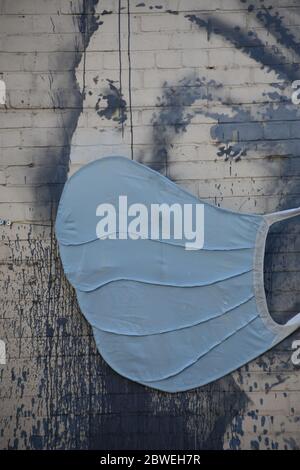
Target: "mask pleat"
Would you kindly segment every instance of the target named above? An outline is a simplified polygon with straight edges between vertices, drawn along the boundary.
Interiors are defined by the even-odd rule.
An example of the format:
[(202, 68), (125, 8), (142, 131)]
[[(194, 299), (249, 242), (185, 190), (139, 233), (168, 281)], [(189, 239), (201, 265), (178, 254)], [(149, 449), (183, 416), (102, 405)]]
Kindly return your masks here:
[[(186, 390), (208, 383), (234, 370), (265, 351), (277, 340), (276, 335), (267, 328), (260, 315), (253, 282), (257, 240), (263, 217), (258, 215), (240, 214), (205, 203), (159, 174), (142, 165), (121, 157), (111, 157), (98, 160), (82, 168), (66, 183), (57, 213), (56, 230), (62, 262), (68, 279), (75, 288), (80, 307), (92, 328), (98, 349), (109, 365), (121, 375), (145, 385), (170, 392)], [(179, 205), (183, 212), (187, 205), (194, 206), (200, 205), (201, 223), (182, 231), (182, 237), (175, 236), (175, 223), (169, 237), (155, 236), (151, 229), (151, 216), (143, 226), (143, 237), (138, 240), (133, 240), (130, 226), (122, 222), (125, 212), (117, 212), (120, 196), (126, 196), (126, 210), (134, 204), (141, 204), (149, 215), (153, 204)], [(109, 230), (110, 238), (101, 235), (99, 228), (99, 206), (102, 202), (117, 209)], [(187, 250), (187, 243), (192, 244), (195, 249)], [(195, 240), (190, 237), (194, 232)]]
[(115, 333), (131, 335), (141, 335), (161, 333), (195, 325), (221, 315), (242, 304), (253, 297), (252, 284), (252, 272), (250, 272), (221, 281), (208, 286), (186, 288), (154, 285), (135, 281), (117, 281), (108, 284), (91, 292), (76, 291), (80, 307), (89, 322), (94, 326), (104, 331)]

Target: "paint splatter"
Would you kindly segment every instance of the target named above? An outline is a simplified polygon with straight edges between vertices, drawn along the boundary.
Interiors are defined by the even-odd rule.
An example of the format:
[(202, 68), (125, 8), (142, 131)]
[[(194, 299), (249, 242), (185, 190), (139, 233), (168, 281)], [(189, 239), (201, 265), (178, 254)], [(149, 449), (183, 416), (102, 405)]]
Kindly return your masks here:
[[(95, 108), (99, 116), (106, 119), (111, 120), (111, 119), (119, 124), (123, 124), (127, 118), (127, 104), (123, 96), (120, 92), (119, 88), (114, 85), (115, 81), (107, 79), (108, 84), (109, 88), (104, 94), (100, 94), (97, 102)], [(104, 99), (106, 102), (106, 106), (102, 110), (101, 105)]]

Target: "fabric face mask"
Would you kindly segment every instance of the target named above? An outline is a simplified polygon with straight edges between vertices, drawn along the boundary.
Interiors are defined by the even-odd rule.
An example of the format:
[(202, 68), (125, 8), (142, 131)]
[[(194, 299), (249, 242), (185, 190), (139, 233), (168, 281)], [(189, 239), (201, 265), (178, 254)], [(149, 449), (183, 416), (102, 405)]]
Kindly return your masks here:
[[(158, 173), (145, 166), (122, 157), (106, 157), (83, 167), (69, 179), (65, 186), (57, 214), (56, 229), (62, 261), (67, 278), (75, 288), (81, 310), (92, 327), (98, 350), (110, 366), (121, 375), (147, 386), (170, 392), (184, 391), (206, 384), (227, 374), (255, 358), (280, 342), (300, 326), (300, 313), (284, 325), (276, 324), (268, 310), (264, 288), (263, 270), (265, 243), (269, 227), (274, 222), (300, 214), (300, 208), (266, 215), (241, 214), (216, 207), (201, 201)], [(158, 231), (155, 238), (151, 230), (151, 215), (146, 224), (140, 222), (141, 204), (149, 214), (153, 205), (166, 205), (181, 208), (183, 221), (186, 207), (194, 214), (201, 205), (194, 246), (190, 236), (196, 230), (191, 227), (179, 237), (175, 229), (170, 230), (168, 239)], [(118, 210), (125, 200), (129, 211), (125, 218), (124, 211)], [(107, 236), (99, 237), (99, 227), (105, 227)], [(107, 216), (110, 207), (116, 208), (114, 217)], [(168, 213), (163, 211), (159, 222), (164, 223)]]

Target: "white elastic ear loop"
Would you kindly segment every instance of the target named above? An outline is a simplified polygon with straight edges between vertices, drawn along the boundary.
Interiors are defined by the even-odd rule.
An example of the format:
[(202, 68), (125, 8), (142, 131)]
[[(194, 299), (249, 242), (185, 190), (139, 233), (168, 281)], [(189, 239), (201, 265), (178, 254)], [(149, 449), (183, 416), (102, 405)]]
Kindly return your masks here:
[[(294, 217), (300, 215), (300, 207), (292, 209), (290, 209), (276, 212), (268, 214), (266, 214), (263, 216), (265, 220), (269, 226), (277, 222)], [(300, 313), (298, 313), (286, 323), (281, 326), (288, 328), (291, 332), (296, 330), (296, 329), (300, 327)]]
[(300, 207), (292, 209), (290, 209), (276, 212), (268, 214), (266, 214), (263, 216), (269, 226), (277, 222), (294, 217), (298, 215), (300, 215)]

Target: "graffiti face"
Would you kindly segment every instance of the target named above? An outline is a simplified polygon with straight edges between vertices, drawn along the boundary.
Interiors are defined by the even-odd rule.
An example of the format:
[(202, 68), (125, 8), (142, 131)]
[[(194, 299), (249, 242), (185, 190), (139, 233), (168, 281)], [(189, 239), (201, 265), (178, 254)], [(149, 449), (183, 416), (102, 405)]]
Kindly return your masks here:
[[(124, 8), (103, 19), (106, 32), (114, 29), (115, 13), (119, 16), (114, 55), (115, 72), (97, 68), (98, 84), (86, 81), (87, 92), (83, 107), (97, 107), (93, 121), (95, 129), (89, 130), (88, 143), (79, 124), (74, 134), (70, 155), (71, 169), (108, 154), (123, 154), (149, 165), (201, 196), (210, 198), (217, 204), (244, 211), (266, 212), (290, 206), (286, 196), (294, 191), (294, 183), (280, 196), (280, 189), (285, 182), (273, 179), (271, 184), (261, 178), (270, 174), (284, 175), (288, 179), (299, 170), (297, 161), (298, 147), (291, 131), (297, 133), (297, 124), (289, 125), (299, 119), (299, 107), (291, 102), (292, 82), (299, 78), (299, 65), (291, 60), (291, 55), (298, 52), (298, 42), (294, 34), (285, 23), (284, 15), (264, 2), (235, 1), (245, 10), (234, 17), (230, 12), (220, 15), (213, 11), (206, 14), (164, 10), (164, 4), (160, 10), (167, 17), (171, 15), (179, 32), (173, 42), (174, 46), (183, 49), (181, 67), (174, 62), (169, 65), (165, 62), (168, 52), (162, 42), (155, 52), (155, 45), (143, 45), (136, 30), (135, 16)], [(226, 426), (247, 401), (247, 395), (242, 395), (242, 401), (236, 407), (235, 398), (232, 403), (232, 412), (221, 425), (212, 412), (206, 432), (199, 432), (196, 437), (201, 445), (213, 446), (213, 432), (222, 440)], [(193, 396), (181, 397), (176, 406), (172, 398), (159, 398), (168, 412), (187, 403), (193, 408), (200, 395), (195, 391)], [(100, 27), (91, 40), (91, 50), (96, 49), (105, 33)], [(252, 176), (253, 189), (238, 188), (244, 176)], [(145, 3), (139, 3), (134, 13), (144, 15), (153, 8)], [(157, 409), (158, 397), (151, 392), (144, 404)], [(206, 395), (209, 405), (201, 409), (205, 415), (209, 408), (215, 410), (210, 388)], [(216, 386), (222, 388), (235, 388), (235, 382), (229, 377)], [(147, 38), (155, 28), (142, 16)], [(275, 198), (259, 198), (260, 191), (271, 195), (276, 185)], [(229, 196), (236, 192), (241, 195), (247, 191), (249, 198), (237, 197), (231, 200)], [(206, 180), (214, 177), (215, 187), (207, 186)], [(239, 436), (228, 445), (238, 448)], [(232, 182), (231, 190), (220, 177)], [(245, 27), (244, 14), (252, 26)], [(275, 264), (271, 254), (265, 262)], [(144, 65), (140, 66), (141, 55), (144, 55)], [(273, 250), (269, 240), (267, 250)], [(156, 63), (152, 64), (154, 50)], [(288, 243), (281, 239), (282, 246)], [(292, 205), (299, 205), (297, 199)], [(188, 419), (184, 425), (189, 427)]]
[[(240, 211), (259, 213), (299, 206), (298, 178), (299, 174), (299, 105), (292, 102), (292, 83), (299, 81), (299, 35), (297, 27), (298, 7), (285, 2), (233, 0), (220, 11), (212, 2), (205, 2), (205, 12), (194, 1), (178, 2), (161, 1), (156, 5), (149, 2), (103, 2), (85, 0), (72, 3), (72, 19), (76, 35), (68, 54), (58, 53), (60, 70), (68, 60), (68, 70), (61, 82), (52, 72), (54, 60), (49, 54), (49, 107), (58, 114), (59, 124), (53, 146), (38, 150), (48, 162), (46, 166), (38, 165), (35, 184), (47, 180), (51, 211), (60, 198), (62, 187), (70, 174), (86, 163), (107, 155), (121, 154), (157, 169), (196, 195), (217, 205)], [(58, 448), (62, 447), (110, 449), (139, 448), (197, 449), (214, 448), (270, 448), (297, 447), (297, 442), (287, 441), (284, 432), (270, 433), (274, 426), (270, 416), (264, 416), (265, 395), (274, 398), (276, 393), (284, 400), (284, 387), (289, 385), (290, 355), (286, 358), (288, 343), (235, 374), (195, 390), (171, 395), (147, 389), (118, 376), (100, 359), (88, 327), (78, 310), (73, 291), (64, 279), (56, 248), (52, 227), (45, 248), (43, 232), (39, 240), (28, 239), (34, 281), (22, 271), (23, 253), (19, 238), (10, 243), (14, 267), (23, 283), (27, 277), (25, 292), (12, 292), (18, 298), (20, 318), (27, 308), (27, 320), (31, 331), (40, 331), (47, 338), (26, 347), (40, 353), (34, 365), (39, 397), (17, 405), (15, 435), (27, 404), (31, 414), (40, 417), (40, 395), (44, 398), (43, 417), (36, 420), (28, 435), (23, 431), (9, 442), (9, 447)], [(265, 260), (267, 298), (275, 315), (291, 316), (299, 309), (294, 294), (299, 283), (298, 258), (293, 252), (298, 231), (297, 223), (274, 226), (267, 244)], [(21, 397), (28, 372), (17, 374), (11, 370)], [(295, 427), (295, 411), (290, 409), (289, 423)], [(255, 378), (260, 374), (268, 374), (259, 381)], [(244, 435), (251, 426), (251, 437)], [(281, 298), (283, 282), (286, 290)]]

